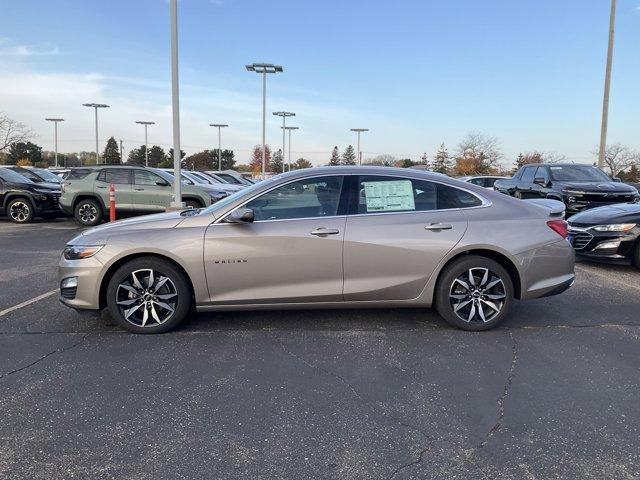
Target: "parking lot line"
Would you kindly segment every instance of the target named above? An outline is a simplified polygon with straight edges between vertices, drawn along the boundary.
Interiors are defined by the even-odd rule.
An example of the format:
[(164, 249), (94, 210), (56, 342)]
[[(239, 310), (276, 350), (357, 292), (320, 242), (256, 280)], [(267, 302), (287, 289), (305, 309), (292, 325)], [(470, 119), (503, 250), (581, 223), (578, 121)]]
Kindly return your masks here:
[(55, 294), (60, 290), (56, 289), (50, 291), (16, 305), (6, 309), (0, 311), (0, 318), (14, 311), (32, 304)]

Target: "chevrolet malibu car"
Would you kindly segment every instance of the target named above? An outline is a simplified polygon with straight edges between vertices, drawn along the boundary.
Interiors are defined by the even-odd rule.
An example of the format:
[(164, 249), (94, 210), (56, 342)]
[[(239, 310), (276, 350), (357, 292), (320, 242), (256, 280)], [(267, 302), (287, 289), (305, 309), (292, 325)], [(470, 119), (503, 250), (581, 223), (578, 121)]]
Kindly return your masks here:
[(633, 264), (640, 269), (640, 203), (627, 203), (600, 207), (584, 211), (572, 217), (569, 222), (569, 234), (568, 239), (573, 246), (577, 255), (586, 259), (615, 263)]
[(409, 307), (434, 307), (449, 324), (467, 330), (484, 330), (502, 323), (514, 299), (524, 300), (559, 294), (574, 282), (574, 251), (566, 240), (566, 221), (550, 217), (550, 210), (478, 186), (416, 170), (373, 167), (328, 167), (294, 171), (260, 182), (203, 209), (191, 209), (120, 221), (90, 229), (68, 242), (59, 264), (60, 300), (74, 309), (107, 309), (121, 326), (136, 333), (161, 333), (176, 327), (192, 310), (203, 311), (322, 308)]

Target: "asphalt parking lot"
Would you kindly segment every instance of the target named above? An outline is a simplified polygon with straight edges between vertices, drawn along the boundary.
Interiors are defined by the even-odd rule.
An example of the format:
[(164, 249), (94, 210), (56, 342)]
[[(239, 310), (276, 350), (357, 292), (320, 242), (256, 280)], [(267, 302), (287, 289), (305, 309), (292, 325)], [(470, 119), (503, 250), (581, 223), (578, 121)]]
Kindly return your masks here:
[(515, 304), (510, 319), (499, 329), (478, 334), (453, 330), (429, 310), (369, 310), (246, 312), (199, 315), (171, 334), (136, 337), (98, 319), (79, 315), (58, 303), (56, 267), (64, 243), (80, 231), (70, 219), (16, 226), (0, 218), (0, 479), (180, 479), (184, 478), (335, 479), (478, 478), (491, 479), (640, 478), (640, 273), (630, 267), (577, 264), (577, 282), (565, 295)]

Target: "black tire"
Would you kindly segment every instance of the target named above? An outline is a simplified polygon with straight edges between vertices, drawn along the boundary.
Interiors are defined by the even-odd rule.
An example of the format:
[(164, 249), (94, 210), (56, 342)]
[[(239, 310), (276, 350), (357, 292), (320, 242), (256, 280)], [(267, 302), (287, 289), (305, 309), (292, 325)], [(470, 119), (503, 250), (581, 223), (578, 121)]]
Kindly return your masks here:
[(83, 226), (90, 227), (95, 226), (101, 223), (103, 218), (103, 212), (101, 204), (96, 199), (84, 199), (77, 202), (77, 203), (74, 209), (74, 216), (77, 222)]
[(19, 224), (25, 224), (31, 222), (33, 219), (35, 214), (33, 205), (29, 199), (25, 197), (17, 197), (19, 198), (14, 198), (9, 201), (6, 208), (6, 214), (10, 221)]
[[(143, 257), (132, 260), (120, 267), (114, 274), (109, 281), (106, 294), (107, 306), (111, 317), (123, 328), (133, 333), (148, 334), (164, 333), (173, 329), (182, 322), (189, 312), (192, 304), (192, 294), (188, 281), (182, 271), (169, 262), (155, 257)], [(133, 273), (142, 288), (136, 288), (135, 282), (131, 281)], [(149, 270), (153, 270), (153, 280), (149, 288)], [(168, 305), (172, 310), (165, 308), (160, 304)], [(129, 287), (133, 288), (138, 293), (133, 293)], [(165, 277), (169, 279), (162, 282)], [(163, 286), (158, 287), (161, 282)]]
[(640, 241), (639, 239), (636, 243), (633, 255), (633, 263), (636, 268), (640, 269)]
[[(476, 255), (470, 255), (459, 258), (446, 267), (441, 273), (436, 287), (435, 304), (438, 312), (446, 322), (457, 328), (470, 331), (479, 331), (491, 329), (501, 323), (507, 315), (514, 296), (513, 283), (509, 274), (500, 264), (491, 259)], [(475, 287), (469, 280), (470, 271), (474, 279)], [(494, 285), (490, 286), (496, 278), (501, 281)], [(469, 289), (465, 289), (460, 280), (468, 285)], [(488, 272), (485, 280), (484, 271)], [(459, 308), (456, 313), (454, 305)], [(449, 295), (456, 295), (455, 299)], [(496, 312), (494, 307), (499, 307)]]
[(200, 201), (192, 199), (189, 199), (185, 200), (185, 206), (189, 208), (194, 208), (196, 209), (203, 208), (203, 206)]

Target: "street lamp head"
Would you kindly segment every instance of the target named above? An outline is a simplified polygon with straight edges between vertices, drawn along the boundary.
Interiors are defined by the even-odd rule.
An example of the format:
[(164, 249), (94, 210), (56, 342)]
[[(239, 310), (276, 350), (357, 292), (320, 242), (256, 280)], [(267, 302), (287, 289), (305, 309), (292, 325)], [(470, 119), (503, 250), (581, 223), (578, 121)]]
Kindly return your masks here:
[(276, 73), (283, 72), (283, 68), (282, 66), (266, 63), (252, 63), (254, 64), (249, 64), (245, 66), (247, 70), (258, 73)]
[(230, 125), (226, 124), (212, 124), (214, 123), (208, 125), (212, 127), (221, 128), (227, 127)]
[(293, 126), (287, 126), (283, 127), (279, 127), (282, 129), (287, 130), (295, 130), (299, 129), (299, 127)]
[(365, 132), (370, 130), (366, 128), (353, 128), (349, 130), (352, 130), (350, 131), (359, 132)]
[(273, 112), (273, 115), (276, 116), (287, 117), (291, 117), (296, 115), (295, 113), (291, 112), (279, 111), (281, 112)]
[(91, 103), (84, 103), (83, 106), (97, 108), (109, 108), (110, 106), (105, 104)]
[(156, 123), (152, 121), (137, 121), (134, 123), (145, 125), (153, 125)]
[(45, 118), (46, 121), (59, 122), (64, 121), (64, 119), (60, 118)]

